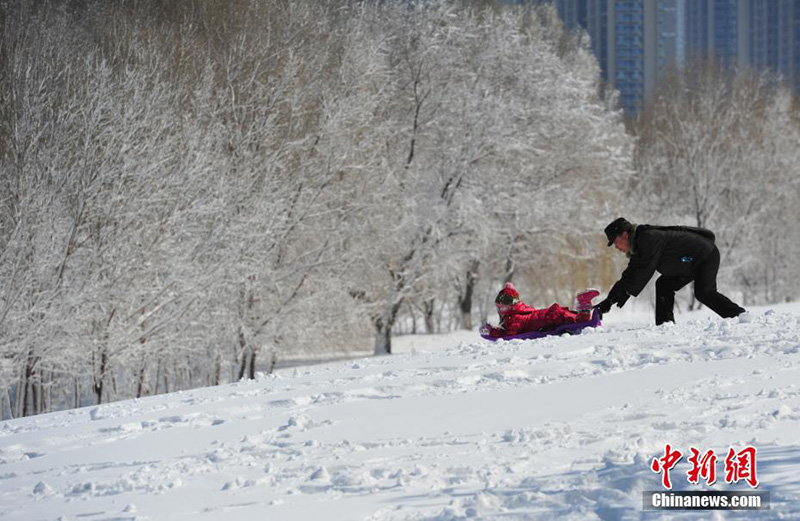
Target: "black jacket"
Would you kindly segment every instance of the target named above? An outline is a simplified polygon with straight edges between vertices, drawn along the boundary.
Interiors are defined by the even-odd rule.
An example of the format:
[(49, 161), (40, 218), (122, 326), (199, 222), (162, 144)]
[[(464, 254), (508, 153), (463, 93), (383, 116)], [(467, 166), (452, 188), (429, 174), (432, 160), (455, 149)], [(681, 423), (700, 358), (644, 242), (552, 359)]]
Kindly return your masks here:
[(701, 228), (678, 226), (667, 227), (646, 225), (640, 225), (634, 228), (631, 237), (632, 248), (629, 265), (624, 271), (619, 281), (614, 285), (609, 293), (609, 299), (613, 302), (625, 301), (629, 295), (637, 296), (645, 287), (656, 271), (665, 276), (683, 278), (689, 280), (694, 279), (694, 270), (701, 263), (717, 248), (714, 243), (715, 237), (712, 231)]

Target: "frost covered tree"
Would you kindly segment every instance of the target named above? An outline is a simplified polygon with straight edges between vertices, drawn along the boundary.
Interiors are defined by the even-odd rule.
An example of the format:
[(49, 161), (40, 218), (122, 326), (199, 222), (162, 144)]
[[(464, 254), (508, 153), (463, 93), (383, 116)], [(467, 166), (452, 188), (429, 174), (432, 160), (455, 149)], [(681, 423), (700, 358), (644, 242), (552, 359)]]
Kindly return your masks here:
[[(405, 301), (418, 301), (430, 314), (432, 294), (459, 301), (464, 315), (472, 313), (467, 304), (481, 266), (495, 265), (498, 257), (511, 266), (515, 262), (536, 263), (553, 251), (547, 247), (497, 255), (501, 248), (525, 248), (533, 237), (566, 228), (573, 234), (596, 223), (574, 218), (599, 201), (581, 202), (597, 181), (611, 187), (628, 168), (629, 146), (619, 117), (597, 97), (597, 69), (586, 47), (569, 40), (552, 9), (472, 10), (448, 4), (412, 10), (384, 8), (381, 19), (372, 23), (373, 41), (384, 46), (390, 72), (375, 131), (385, 141), (383, 162), (369, 173), (374, 186), (367, 194), (382, 210), (374, 213), (359, 235), (369, 242), (357, 271), (363, 284), (354, 294), (371, 312), (376, 335), (375, 353), (391, 353), (390, 334)], [(377, 238), (371, 228), (390, 230), (385, 239)], [(456, 277), (463, 277), (459, 289), (452, 288)], [(557, 225), (547, 212), (559, 213)]]
[[(75, 3), (54, 1), (0, 3), (0, 112), (0, 361), (3, 416), (20, 415), (249, 378), (277, 362), (365, 349), (388, 354), (395, 325), (420, 308), (427, 328), (470, 327), (474, 309), (501, 279), (550, 259), (565, 225), (578, 252), (591, 241), (582, 212), (607, 200), (591, 184), (612, 188), (626, 168), (628, 142), (616, 113), (597, 98), (597, 69), (583, 43), (565, 34), (552, 8), (488, 8), (473, 2), (416, 5), (347, 1), (306, 2), (254, 1)], [(556, 237), (544, 247), (531, 245), (537, 237)]]
[(726, 273), (743, 293), (744, 302), (768, 302), (790, 298), (797, 289), (795, 271), (783, 262), (799, 239), (794, 227), (784, 227), (797, 216), (798, 190), (793, 165), (797, 164), (800, 136), (790, 92), (774, 78), (749, 72), (730, 73), (712, 64), (704, 64), (672, 78), (640, 120), (637, 130), (639, 140), (636, 152), (636, 165), (639, 175), (634, 197), (641, 201), (643, 215), (658, 222), (673, 221), (710, 228), (716, 232)]
[[(506, 74), (516, 76), (514, 101), (501, 113), (499, 125), (506, 130), (509, 147), (504, 149), (490, 175), (481, 178), (486, 184), (481, 188), (483, 204), (488, 209), (492, 258), (491, 276), (495, 283), (491, 297), (501, 283), (518, 276), (528, 288), (535, 290), (535, 302), (546, 304), (571, 297), (576, 289), (589, 284), (598, 284), (598, 272), (594, 264), (597, 256), (598, 230), (606, 218), (606, 204), (615, 201), (631, 174), (631, 142), (624, 129), (620, 113), (612, 109), (614, 100), (604, 101), (599, 97), (600, 83), (599, 69), (584, 39), (565, 32), (553, 10), (538, 10), (538, 23), (528, 27), (529, 38), (539, 43), (513, 47)], [(582, 274), (575, 268), (589, 266)], [(514, 67), (514, 63), (526, 63), (525, 67)]]
[(68, 61), (72, 40), (68, 36), (66, 20), (50, 15), (46, 9), (26, 5), (4, 12), (0, 19), (3, 24), (0, 58), (3, 68), (0, 81), (0, 183), (2, 194), (0, 204), (0, 261), (2, 296), (0, 303), (0, 333), (2, 358), (17, 374), (3, 374), (6, 386), (17, 380), (16, 398), (6, 397), (9, 406), (24, 415), (47, 408), (49, 383), (56, 369), (44, 363), (58, 348), (63, 333), (59, 301), (68, 290), (65, 271), (76, 250), (76, 228), (82, 219), (83, 198), (66, 196), (75, 194), (74, 188), (86, 179), (60, 175), (60, 170), (80, 160), (77, 152), (67, 159), (57, 152), (71, 149), (71, 135), (64, 131), (75, 121), (77, 108), (58, 86), (66, 77), (60, 65)]

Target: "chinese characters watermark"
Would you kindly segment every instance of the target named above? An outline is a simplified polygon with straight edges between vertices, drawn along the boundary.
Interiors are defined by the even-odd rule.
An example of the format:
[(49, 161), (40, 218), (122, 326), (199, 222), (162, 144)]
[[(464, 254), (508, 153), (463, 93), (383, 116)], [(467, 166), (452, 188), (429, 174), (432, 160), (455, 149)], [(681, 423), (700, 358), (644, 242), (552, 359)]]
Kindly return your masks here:
[[(752, 446), (747, 446), (738, 451), (730, 447), (724, 461), (724, 478), (726, 483), (733, 484), (744, 481), (752, 488), (757, 488), (759, 484), (757, 476), (756, 448)], [(709, 486), (714, 484), (717, 479), (717, 455), (710, 449), (704, 452), (690, 446), (688, 460), (691, 468), (686, 472), (688, 483), (699, 484), (701, 479)], [(666, 443), (663, 457), (652, 459), (651, 469), (654, 473), (661, 474), (663, 488), (672, 490), (671, 472), (685, 455), (679, 450)]]

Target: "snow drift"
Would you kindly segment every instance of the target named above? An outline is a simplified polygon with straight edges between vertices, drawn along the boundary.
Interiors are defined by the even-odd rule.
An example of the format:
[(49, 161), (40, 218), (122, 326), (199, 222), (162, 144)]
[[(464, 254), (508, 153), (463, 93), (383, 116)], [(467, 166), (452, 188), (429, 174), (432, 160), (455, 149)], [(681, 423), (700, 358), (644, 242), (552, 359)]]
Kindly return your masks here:
[[(754, 311), (749, 318), (725, 320), (701, 314), (683, 315), (679, 324), (662, 327), (618, 322), (574, 336), (491, 343), (471, 334), (457, 346), (455, 336), (399, 339), (403, 354), (285, 370), (247, 382), (63, 412), (0, 423), (0, 519), (215, 519), (348, 520), (563, 519), (717, 518), (800, 519), (800, 360), (800, 305)], [(771, 509), (757, 512), (643, 513), (641, 491), (660, 489), (660, 476), (649, 470), (651, 460), (663, 453), (665, 442), (687, 451), (690, 445), (723, 453), (731, 446), (754, 445), (758, 450), (759, 489), (771, 493)], [(747, 484), (689, 485), (685, 458), (672, 472), (675, 490), (750, 490)]]

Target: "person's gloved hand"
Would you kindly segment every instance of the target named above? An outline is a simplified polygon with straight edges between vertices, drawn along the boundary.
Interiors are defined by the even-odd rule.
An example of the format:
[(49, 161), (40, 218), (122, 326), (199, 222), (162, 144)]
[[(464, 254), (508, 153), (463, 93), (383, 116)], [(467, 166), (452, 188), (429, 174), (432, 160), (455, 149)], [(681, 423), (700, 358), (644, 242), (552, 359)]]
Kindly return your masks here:
[(601, 314), (607, 314), (610, 310), (613, 303), (610, 299), (606, 298), (606, 299), (599, 303), (595, 308), (599, 310)]
[(626, 293), (626, 294), (617, 299), (616, 304), (618, 308), (622, 308), (627, 301), (629, 299), (630, 295)]

